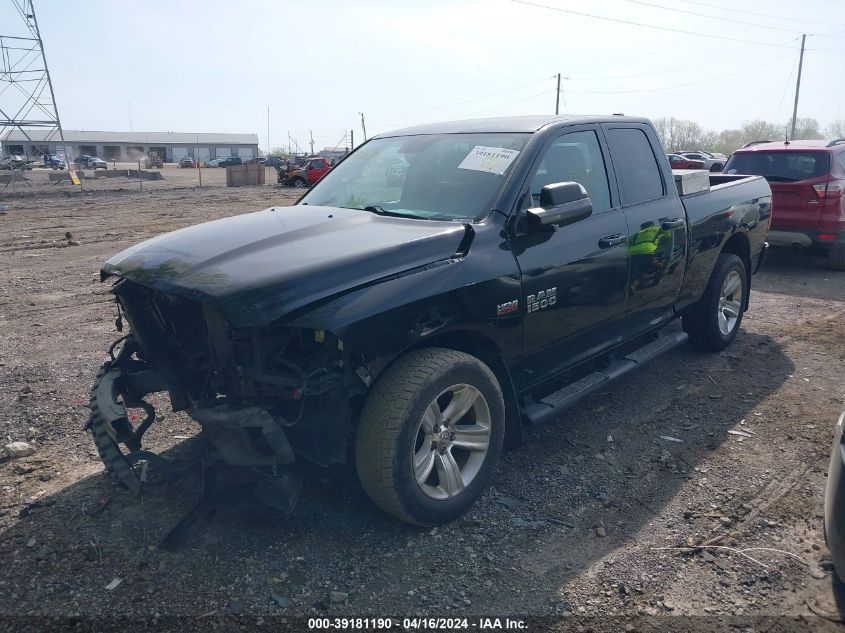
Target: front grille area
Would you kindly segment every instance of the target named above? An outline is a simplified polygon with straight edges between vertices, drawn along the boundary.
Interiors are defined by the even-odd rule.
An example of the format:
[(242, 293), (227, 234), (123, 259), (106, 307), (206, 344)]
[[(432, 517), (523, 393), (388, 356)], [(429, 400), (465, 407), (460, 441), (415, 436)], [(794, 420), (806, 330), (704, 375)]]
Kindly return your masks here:
[(116, 286), (114, 291), (144, 356), (144, 360), (158, 370), (178, 377), (180, 382), (191, 391), (190, 386), (208, 374), (212, 356), (208, 340), (208, 329), (202, 305), (193, 301), (147, 288), (124, 280)]

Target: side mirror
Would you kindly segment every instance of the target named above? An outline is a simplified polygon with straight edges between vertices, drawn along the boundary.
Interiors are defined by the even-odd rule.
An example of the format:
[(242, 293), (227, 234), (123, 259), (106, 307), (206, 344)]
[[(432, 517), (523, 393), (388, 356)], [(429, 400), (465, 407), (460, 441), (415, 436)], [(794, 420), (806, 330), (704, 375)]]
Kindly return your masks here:
[(563, 182), (546, 185), (542, 188), (540, 194), (540, 206), (526, 210), (529, 225), (542, 226), (554, 224), (564, 226), (589, 217), (593, 212), (592, 204), (584, 187), (576, 182)]

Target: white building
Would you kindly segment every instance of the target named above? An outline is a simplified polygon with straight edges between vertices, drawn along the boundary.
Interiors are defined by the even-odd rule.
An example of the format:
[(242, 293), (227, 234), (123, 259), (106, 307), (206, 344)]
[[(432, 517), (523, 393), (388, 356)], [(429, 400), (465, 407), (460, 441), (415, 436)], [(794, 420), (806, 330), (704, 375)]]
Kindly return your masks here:
[(72, 159), (81, 154), (96, 156), (107, 161), (133, 161), (146, 155), (156, 154), (168, 162), (177, 162), (185, 156), (204, 161), (238, 155), (245, 160), (258, 156), (258, 134), (194, 133), (158, 132), (131, 132), (64, 130), (64, 143), (60, 139), (58, 133), (53, 132), (53, 136), (45, 144), (44, 140), (49, 132), (44, 130), (27, 130), (25, 134), (19, 129), (12, 129), (0, 142), (2, 155), (17, 154), (37, 158), (46, 153), (63, 155)]

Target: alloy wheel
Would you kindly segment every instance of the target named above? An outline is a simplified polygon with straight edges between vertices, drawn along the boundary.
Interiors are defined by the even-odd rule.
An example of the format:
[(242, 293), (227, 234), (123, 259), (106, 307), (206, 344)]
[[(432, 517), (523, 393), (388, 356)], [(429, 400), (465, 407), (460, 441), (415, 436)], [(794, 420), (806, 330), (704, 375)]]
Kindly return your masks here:
[(738, 319), (741, 313), (744, 294), (743, 284), (741, 275), (736, 270), (732, 270), (726, 277), (722, 285), (718, 308), (718, 324), (720, 332), (724, 336), (730, 335), (736, 327)]
[(428, 406), (418, 424), (413, 451), (412, 465), (415, 479), (423, 493), (430, 498), (441, 500), (457, 496), (469, 485), (478, 474), (486, 458), (491, 438), (491, 415), (487, 401), (478, 389), (469, 384), (455, 384), (442, 391)]

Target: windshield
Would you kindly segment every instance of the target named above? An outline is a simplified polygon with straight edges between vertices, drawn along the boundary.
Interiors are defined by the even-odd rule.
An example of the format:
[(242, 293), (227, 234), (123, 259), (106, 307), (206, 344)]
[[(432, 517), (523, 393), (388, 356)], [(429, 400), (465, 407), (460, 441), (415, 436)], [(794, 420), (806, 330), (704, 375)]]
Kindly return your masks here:
[(825, 176), (830, 170), (829, 156), (827, 152), (801, 151), (758, 151), (739, 153), (732, 155), (725, 166), (724, 172), (731, 174), (756, 175), (780, 182), (793, 182)]
[(319, 205), (361, 209), (381, 213), (426, 219), (448, 220), (477, 218), (487, 212), (504, 180), (530, 135), (522, 134), (489, 133), (485, 134), (447, 134), (410, 136), (374, 139), (364, 145), (327, 174), (302, 200), (302, 204)]

